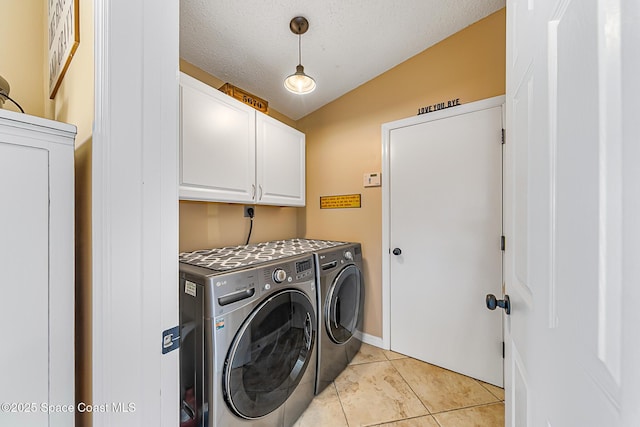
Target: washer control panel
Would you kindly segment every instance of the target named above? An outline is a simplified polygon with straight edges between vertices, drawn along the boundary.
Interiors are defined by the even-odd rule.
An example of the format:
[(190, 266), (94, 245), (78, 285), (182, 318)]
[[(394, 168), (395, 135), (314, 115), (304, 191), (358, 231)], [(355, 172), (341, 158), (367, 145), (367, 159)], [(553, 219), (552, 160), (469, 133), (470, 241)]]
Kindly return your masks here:
[(296, 270), (296, 280), (304, 279), (310, 277), (314, 275), (314, 270), (313, 265), (312, 258), (307, 258), (307, 259), (300, 261), (295, 262)]
[(263, 267), (261, 275), (263, 281), (260, 287), (264, 291), (269, 291), (280, 285), (293, 285), (297, 283), (312, 280), (315, 274), (313, 255), (295, 258), (289, 261), (284, 261)]

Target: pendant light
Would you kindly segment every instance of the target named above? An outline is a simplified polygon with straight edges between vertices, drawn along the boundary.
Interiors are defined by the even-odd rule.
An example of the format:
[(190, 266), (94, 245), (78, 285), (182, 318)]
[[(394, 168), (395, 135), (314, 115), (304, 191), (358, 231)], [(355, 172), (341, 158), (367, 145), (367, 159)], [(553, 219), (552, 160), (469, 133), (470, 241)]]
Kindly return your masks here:
[(301, 35), (305, 33), (308, 30), (309, 24), (306, 18), (299, 16), (294, 18), (290, 22), (290, 29), (293, 33), (298, 35), (298, 43), (299, 63), (296, 68), (296, 72), (290, 75), (285, 79), (284, 84), (285, 88), (291, 92), (302, 95), (312, 92), (317, 87), (314, 79), (304, 73), (304, 68), (301, 63), (301, 48), (300, 50)]

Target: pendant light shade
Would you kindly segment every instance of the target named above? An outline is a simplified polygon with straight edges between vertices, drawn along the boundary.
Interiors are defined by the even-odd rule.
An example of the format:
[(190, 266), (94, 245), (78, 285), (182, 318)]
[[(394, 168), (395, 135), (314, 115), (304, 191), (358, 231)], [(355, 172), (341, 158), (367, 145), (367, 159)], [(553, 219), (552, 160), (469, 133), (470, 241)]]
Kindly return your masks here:
[(308, 29), (309, 25), (307, 19), (303, 17), (294, 17), (290, 23), (290, 28), (293, 33), (298, 35), (298, 42), (299, 63), (296, 68), (296, 72), (290, 75), (285, 79), (284, 84), (286, 89), (293, 93), (300, 94), (306, 94), (312, 92), (316, 87), (315, 80), (311, 77), (304, 73), (304, 68), (301, 63), (301, 53), (300, 44), (301, 34), (304, 34)]
[(291, 92), (299, 94), (304, 94), (312, 92), (316, 88), (316, 84), (314, 79), (304, 73), (304, 67), (301, 65), (297, 65), (295, 73), (290, 75), (285, 79), (284, 84), (285, 88)]

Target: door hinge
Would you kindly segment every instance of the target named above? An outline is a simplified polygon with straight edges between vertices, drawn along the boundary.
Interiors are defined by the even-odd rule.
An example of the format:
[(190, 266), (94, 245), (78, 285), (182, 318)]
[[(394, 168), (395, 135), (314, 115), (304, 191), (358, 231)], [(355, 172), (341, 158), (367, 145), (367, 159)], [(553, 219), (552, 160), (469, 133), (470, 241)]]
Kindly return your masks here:
[(506, 241), (505, 236), (501, 236), (501, 251), (505, 251)]
[(505, 144), (505, 131), (504, 127), (501, 131), (501, 143), (504, 144)]
[(505, 356), (505, 343), (503, 340), (502, 345), (502, 357), (504, 360)]

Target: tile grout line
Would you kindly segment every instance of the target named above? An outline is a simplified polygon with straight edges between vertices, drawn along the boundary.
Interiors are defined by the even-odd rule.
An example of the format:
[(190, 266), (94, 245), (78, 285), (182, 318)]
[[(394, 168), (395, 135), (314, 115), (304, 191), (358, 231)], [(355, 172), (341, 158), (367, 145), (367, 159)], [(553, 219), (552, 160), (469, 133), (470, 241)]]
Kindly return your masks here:
[[(493, 403), (503, 403), (505, 399), (502, 399), (486, 387), (482, 381), (468, 375), (457, 372), (450, 369), (446, 368), (426, 362), (422, 361), (423, 360), (413, 358), (409, 356), (405, 356), (405, 358), (411, 359), (416, 361), (422, 363), (433, 366), (437, 368), (442, 369), (451, 373), (465, 377), (470, 379), (477, 383), (484, 390), (489, 393), (490, 396), (497, 400), (493, 402), (483, 403), (478, 404), (469, 406), (470, 407), (476, 406), (480, 406)], [(462, 407), (458, 409), (466, 408), (467, 407)], [(445, 412), (444, 410), (440, 412)]]
[[(435, 420), (430, 411), (411, 386), (394, 365), (393, 362), (395, 360), (406, 359), (410, 358), (408, 356), (402, 355), (404, 357), (391, 359), (382, 350), (382, 354), (386, 360), (365, 361), (358, 363), (351, 363), (347, 366), (354, 366), (377, 363), (381, 363), (388, 362), (391, 366), (397, 373), (414, 395), (418, 401), (424, 408), (427, 412), (427, 414), (414, 417), (409, 417), (385, 421), (381, 423), (368, 424), (363, 426), (357, 426), (360, 427), (374, 427), (379, 426), (383, 424), (392, 423), (402, 421), (410, 419), (419, 418), (425, 416), (429, 416)], [(344, 408), (341, 401), (339, 393), (338, 394), (339, 399), (344, 413)], [(346, 423), (351, 427), (348, 418)], [(345, 417), (346, 419), (346, 412)], [(336, 389), (337, 392), (337, 386)]]
[(443, 427), (442, 425), (435, 416), (436, 415), (432, 415), (432, 418), (439, 427)]
[[(410, 387), (406, 381), (393, 365), (389, 359), (383, 354), (386, 360), (374, 361), (352, 364), (350, 364), (346, 367), (355, 366), (368, 364), (389, 362), (393, 368), (400, 376), (414, 394), (415, 396), (415, 391)], [(385, 421), (381, 423), (368, 424), (364, 425), (352, 426), (355, 427), (373, 427), (388, 423), (402, 421), (409, 418), (400, 418), (402, 419), (395, 420)], [(341, 398), (336, 385), (336, 392), (342, 408), (345, 415), (345, 418), (349, 427), (352, 427), (349, 422), (348, 418), (346, 417), (346, 413), (342, 404)], [(416, 394), (416, 397), (420, 403), (424, 406), (428, 413), (429, 411), (424, 404)], [(335, 379), (334, 382), (335, 385)]]
[[(386, 361), (390, 363), (393, 368), (399, 375), (405, 383), (414, 394), (418, 400), (423, 406), (426, 410), (428, 414), (425, 416), (429, 416), (433, 419), (429, 410), (406, 380), (393, 364), (393, 360), (397, 360), (405, 358), (408, 358), (408, 356), (402, 355), (404, 357), (394, 359), (390, 359), (383, 349), (382, 353), (386, 360)], [(368, 426), (363, 427), (374, 427), (379, 426), (385, 424), (398, 422), (407, 420), (412, 419), (417, 419), (426, 415), (421, 415), (423, 416), (409, 417), (396, 420), (386, 421), (382, 423), (373, 424)]]
[[(399, 353), (402, 357), (390, 359), (384, 350), (382, 352), (383, 355), (393, 368), (396, 371), (418, 400), (423, 406), (427, 412), (427, 414), (414, 417), (410, 417), (404, 418), (397, 420), (391, 420), (382, 424), (393, 423), (413, 419), (417, 419), (422, 417), (429, 416), (438, 426), (443, 427), (441, 425), (435, 418), (427, 406), (422, 400), (407, 380), (402, 374), (395, 366), (393, 362), (397, 360), (407, 359), (411, 359), (411, 357)], [(374, 424), (364, 427), (373, 427), (381, 425), (380, 423)]]
[(453, 412), (461, 410), (471, 409), (480, 407), (496, 405), (504, 404), (504, 402), (500, 401), (495, 401), (497, 402), (493, 402), (487, 403), (474, 405), (457, 408), (445, 410), (433, 413), (432, 414), (435, 419), (435, 415), (439, 415), (441, 414)]
[(422, 399), (418, 395), (411, 385), (398, 369), (395, 366), (392, 360), (388, 360), (393, 368), (400, 376), (414, 394), (418, 400), (423, 406), (429, 415), (433, 415), (432, 414), (426, 403), (422, 401)]
[[(484, 382), (475, 378), (469, 377), (471, 378), (478, 382), (480, 386), (484, 388), (487, 391), (493, 396), (501, 402), (504, 402), (504, 399), (502, 399), (490, 390), (489, 388), (485, 387)], [(493, 386), (496, 387), (498, 386)]]
[[(335, 378), (332, 383), (334, 385), (338, 399), (339, 402), (348, 427), (352, 427), (346, 414), (346, 412), (336, 384), (335, 383)], [(357, 363), (354, 363), (353, 360), (346, 366), (345, 370), (353, 366), (368, 364), (374, 363), (377, 361), (365, 361)], [(353, 427), (357, 427), (358, 426), (353, 426)]]
[[(395, 359), (390, 359), (384, 351), (383, 354), (391, 364), (398, 374), (402, 378), (409, 388), (418, 399), (418, 400), (427, 411), (428, 416), (437, 424), (441, 427), (443, 426), (436, 419), (431, 411), (418, 395), (409, 382), (396, 367), (393, 363), (394, 360), (409, 359), (411, 358), (403, 354), (402, 357)], [(421, 418), (419, 417), (412, 417), (410, 418), (403, 418), (403, 420), (408, 420), (414, 418)], [(420, 417), (425, 416), (424, 414)]]
[[(417, 394), (413, 389), (407, 380), (402, 374), (395, 366), (392, 360), (387, 358), (391, 363), (394, 368), (416, 396), (423, 405), (429, 414), (436, 422), (440, 427), (441, 425), (438, 421), (435, 416), (437, 414), (441, 414), (465, 409), (469, 409), (478, 407), (487, 406), (498, 404), (504, 404), (504, 400), (502, 400), (483, 385), (481, 381), (469, 376), (455, 372), (445, 368), (441, 368), (462, 376), (468, 377), (477, 383), (486, 391), (493, 397), (498, 400), (493, 402), (483, 403), (475, 405), (464, 406), (447, 410), (436, 412), (432, 412)], [(417, 359), (413, 359), (423, 363), (427, 363), (429, 362), (424, 362)], [(412, 359), (412, 358), (406, 355), (406, 358)]]
[[(367, 360), (357, 363), (351, 362), (347, 367), (354, 367), (360, 365), (367, 365), (376, 363), (389, 362), (393, 368), (418, 400), (423, 406), (427, 413), (426, 415), (422, 415), (394, 420), (385, 421), (381, 423), (368, 424), (355, 426), (350, 423), (345, 410), (335, 379), (331, 382), (337, 396), (346, 423), (348, 427), (374, 427), (389, 423), (401, 422), (407, 420), (416, 419), (427, 416), (431, 418), (439, 427), (443, 427), (436, 417), (436, 415), (458, 411), (500, 404), (504, 405), (504, 401), (487, 387), (485, 387), (484, 383), (476, 378), (468, 377), (480, 385), (482, 389), (489, 393), (497, 401), (454, 408), (437, 412), (431, 412), (427, 406), (418, 395), (412, 386), (397, 368), (393, 362), (396, 360), (408, 359), (412, 359), (411, 357), (398, 353), (401, 357), (391, 359), (382, 348), (380, 349), (384, 360)], [(456, 373), (465, 376), (467, 375)]]
[(335, 378), (332, 382), (332, 386), (334, 387), (336, 394), (338, 398), (338, 401), (340, 405), (347, 427), (351, 427), (345, 410), (338, 389), (337, 385), (335, 383)]

